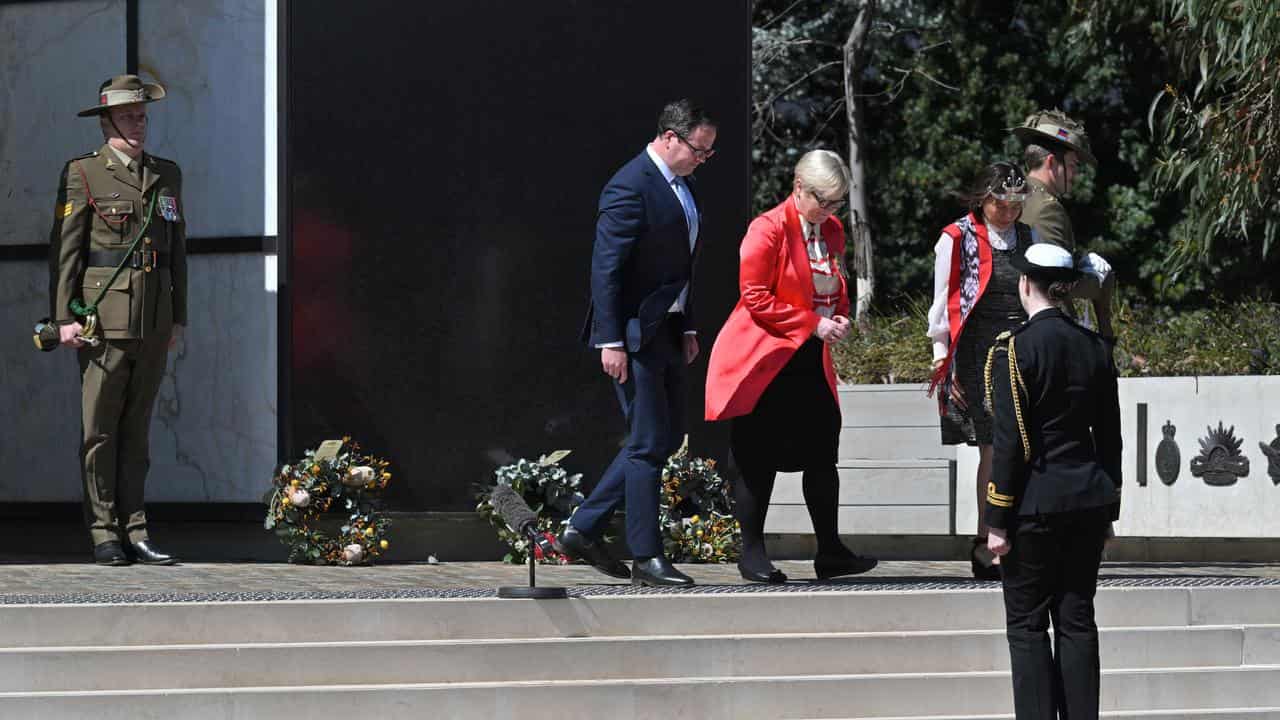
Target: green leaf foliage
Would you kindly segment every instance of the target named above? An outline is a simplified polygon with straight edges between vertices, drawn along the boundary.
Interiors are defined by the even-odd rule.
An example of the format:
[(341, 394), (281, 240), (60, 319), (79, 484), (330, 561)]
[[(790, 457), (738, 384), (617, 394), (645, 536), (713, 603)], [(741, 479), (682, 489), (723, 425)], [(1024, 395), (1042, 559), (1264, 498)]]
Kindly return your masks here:
[[(1114, 320), (1118, 340), (1114, 355), (1120, 376), (1135, 377), (1246, 375), (1280, 375), (1280, 304), (1259, 299), (1247, 299), (1235, 302), (1218, 301), (1199, 309), (1120, 302)], [(931, 355), (926, 316), (927, 307), (922, 300), (909, 303), (899, 315), (875, 314), (870, 319), (869, 330), (858, 333), (832, 349), (837, 373), (843, 382), (862, 384), (893, 383), (921, 383), (922, 391), (929, 380)]]
[[(877, 310), (891, 319), (906, 315), (903, 299), (931, 291), (933, 248), (941, 228), (964, 213), (953, 197), (984, 164), (1003, 158), (1021, 162), (1021, 147), (1008, 131), (1036, 109), (1058, 107), (1086, 125), (1099, 166), (1084, 168), (1066, 203), (1080, 248), (1106, 256), (1119, 276), (1121, 293), (1136, 302), (1190, 307), (1251, 297), (1280, 270), (1276, 256), (1225, 250), (1206, 255), (1204, 237), (1248, 234), (1262, 246), (1274, 236), (1277, 203), (1276, 176), (1280, 113), (1258, 99), (1246, 115), (1228, 122), (1220, 110), (1233, 85), (1230, 64), (1270, 55), (1248, 67), (1268, 70), (1261, 80), (1280, 92), (1280, 56), (1270, 34), (1278, 22), (1246, 22), (1246, 11), (1218, 29), (1215, 44), (1189, 40), (1203, 36), (1170, 29), (1177, 18), (1188, 18), (1190, 1), (1111, 0), (1091, 3), (966, 0), (905, 0), (881, 3), (869, 40), (864, 74), (867, 194), (876, 254)], [(764, 211), (787, 197), (796, 160), (808, 149), (824, 147), (849, 156), (842, 76), (843, 44), (860, 3), (813, 0), (760, 0), (754, 4), (753, 58), (753, 179), (755, 211)], [(1189, 72), (1208, 78), (1197, 99), (1189, 100), (1194, 83), (1173, 98), (1164, 86)], [(1265, 7), (1275, 16), (1273, 3), (1257, 0), (1207, 0), (1193, 8)], [(1107, 5), (1124, 5), (1128, 14), (1093, 11)], [(1203, 47), (1211, 48), (1203, 73), (1199, 61)], [(1173, 5), (1185, 6), (1180, 16), (1168, 14)], [(1205, 141), (1185, 146), (1194, 133)], [(1211, 118), (1203, 130), (1191, 126)]]
[(1153, 92), (1147, 125), (1159, 148), (1152, 175), (1157, 189), (1185, 201), (1185, 216), (1174, 230), (1173, 256), (1179, 267), (1212, 266), (1224, 257), (1243, 252), (1249, 259), (1268, 258), (1271, 272), (1276, 269), (1272, 247), (1280, 227), (1280, 36), (1280, 14), (1273, 0), (1101, 0), (1080, 4), (1085, 30), (1079, 37), (1082, 45), (1104, 46), (1112, 33), (1146, 33), (1160, 40), (1169, 66), (1164, 85)]

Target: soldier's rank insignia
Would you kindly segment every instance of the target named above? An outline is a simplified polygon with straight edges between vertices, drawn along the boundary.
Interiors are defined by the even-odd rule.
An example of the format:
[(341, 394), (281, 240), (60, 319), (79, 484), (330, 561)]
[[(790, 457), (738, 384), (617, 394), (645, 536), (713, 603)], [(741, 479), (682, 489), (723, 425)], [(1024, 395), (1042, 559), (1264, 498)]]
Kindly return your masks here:
[(65, 218), (71, 216), (73, 212), (73, 202), (69, 201), (65, 203), (65, 204), (62, 210), (62, 217)]
[(157, 200), (160, 214), (164, 220), (172, 222), (181, 221), (177, 200), (174, 196), (160, 195)]

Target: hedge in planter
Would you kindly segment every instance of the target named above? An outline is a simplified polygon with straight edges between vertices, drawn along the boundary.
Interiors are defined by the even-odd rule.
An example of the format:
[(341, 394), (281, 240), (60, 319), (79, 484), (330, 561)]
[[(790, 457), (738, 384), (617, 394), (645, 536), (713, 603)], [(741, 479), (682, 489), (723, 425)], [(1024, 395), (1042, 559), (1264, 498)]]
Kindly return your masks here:
[[(1280, 375), (1280, 304), (1259, 299), (1196, 309), (1179, 309), (1122, 302), (1117, 305), (1115, 324), (1117, 332), (1116, 363), (1121, 376), (1134, 377), (1249, 375)], [(929, 378), (931, 354), (926, 332), (926, 306), (920, 301), (906, 301), (900, 314), (880, 314), (869, 317), (868, 328), (832, 348), (837, 371), (843, 382), (859, 384), (900, 383), (926, 383)]]

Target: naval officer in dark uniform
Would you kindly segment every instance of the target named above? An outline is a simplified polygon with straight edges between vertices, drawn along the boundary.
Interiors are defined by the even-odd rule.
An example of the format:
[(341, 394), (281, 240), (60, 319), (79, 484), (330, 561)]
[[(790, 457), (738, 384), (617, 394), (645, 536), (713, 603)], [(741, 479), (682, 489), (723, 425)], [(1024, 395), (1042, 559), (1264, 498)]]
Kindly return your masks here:
[[(1111, 341), (1077, 324), (1061, 311), (1080, 275), (1070, 252), (1053, 244), (1032, 244), (1012, 262), (1021, 273), (1018, 298), (1030, 318), (1020, 327), (999, 337), (988, 358), (985, 383), (994, 418), (993, 471), (985, 508), (990, 550), (1000, 556), (1017, 720), (1097, 719), (1099, 711), (1100, 663), (1093, 599), (1104, 544), (1119, 513), (1121, 477), (1120, 411)], [(1052, 650), (1047, 631), (1051, 620), (1055, 632)]]

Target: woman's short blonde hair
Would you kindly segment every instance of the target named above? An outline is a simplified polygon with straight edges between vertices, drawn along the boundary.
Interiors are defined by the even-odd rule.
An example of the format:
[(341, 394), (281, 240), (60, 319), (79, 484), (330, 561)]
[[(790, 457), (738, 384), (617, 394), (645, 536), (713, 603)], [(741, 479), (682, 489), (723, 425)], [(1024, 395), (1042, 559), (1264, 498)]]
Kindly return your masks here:
[(850, 172), (841, 157), (834, 152), (823, 149), (817, 149), (808, 152), (797, 162), (794, 173), (795, 179), (808, 188), (827, 198), (842, 196), (848, 192), (850, 184)]

